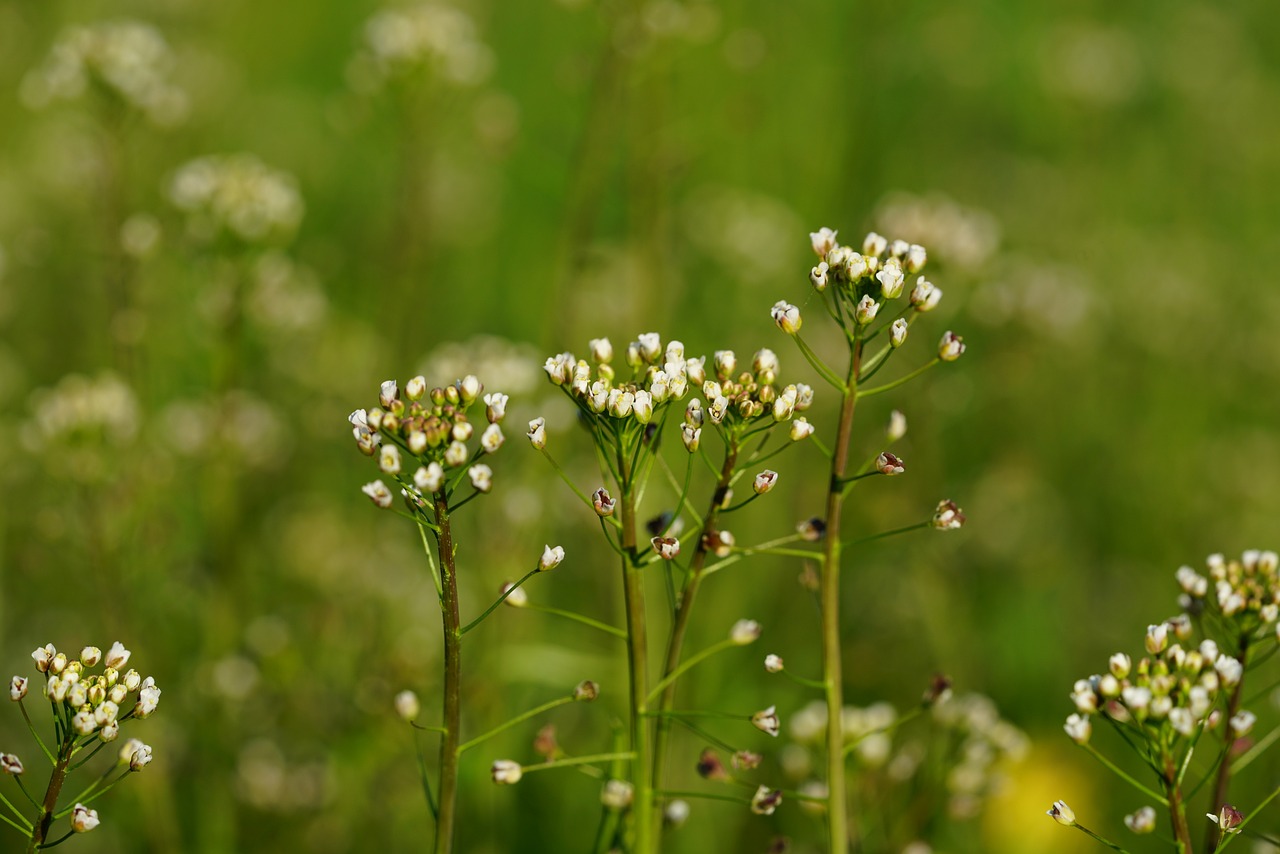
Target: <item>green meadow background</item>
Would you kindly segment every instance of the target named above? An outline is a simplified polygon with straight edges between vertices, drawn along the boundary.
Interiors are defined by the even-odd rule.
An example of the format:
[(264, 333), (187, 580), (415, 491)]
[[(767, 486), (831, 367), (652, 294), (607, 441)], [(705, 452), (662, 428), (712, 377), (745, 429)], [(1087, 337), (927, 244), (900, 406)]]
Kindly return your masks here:
[[(411, 686), (434, 714), (440, 673), (438, 608), (415, 532), (359, 494), (375, 467), (354, 449), (346, 413), (375, 403), (379, 381), (422, 373), (435, 385), (469, 372), (512, 398), (493, 494), (461, 514), (463, 610), (475, 614), (550, 543), (566, 546), (565, 564), (529, 587), (536, 600), (617, 620), (617, 571), (590, 515), (520, 437), (527, 419), (547, 415), (553, 450), (586, 490), (599, 485), (592, 454), (540, 370), (545, 355), (654, 330), (695, 352), (777, 350), (787, 379), (814, 382), (820, 426), (833, 422), (819, 383), (767, 312), (781, 298), (800, 304), (816, 347), (833, 353), (808, 284), (808, 232), (827, 225), (855, 244), (868, 228), (925, 243), (944, 299), (905, 348), (921, 361), (946, 328), (965, 336), (965, 358), (860, 410), (857, 454), (874, 453), (891, 407), (908, 415), (907, 476), (860, 487), (849, 525), (865, 534), (915, 521), (950, 496), (969, 514), (963, 532), (882, 541), (852, 552), (844, 595), (848, 702), (912, 705), (934, 671), (992, 698), (1032, 745), (984, 816), (944, 832), (948, 851), (1091, 851), (1042, 813), (1061, 797), (1094, 829), (1123, 839), (1122, 815), (1142, 805), (1062, 735), (1071, 684), (1119, 649), (1138, 654), (1146, 625), (1177, 613), (1173, 570), (1215, 552), (1280, 547), (1280, 147), (1280, 17), (1273, 2), (1034, 3), (494, 0), (461, 3), (492, 59), (491, 73), (467, 87), (429, 76), (371, 93), (351, 65), (376, 2), (0, 1), (0, 673), (34, 674), (28, 651), (49, 641), (67, 651), (121, 639), (165, 692), (157, 714), (134, 731), (155, 747), (156, 762), (98, 803), (102, 827), (67, 844), (82, 852), (424, 851), (430, 826), (408, 728), (391, 711), (392, 695)], [(500, 610), (467, 647), (467, 729), (478, 733), (591, 677), (604, 688), (600, 702), (554, 712), (561, 742), (577, 754), (609, 749), (609, 721), (625, 709), (621, 651), (545, 614)], [(816, 620), (795, 559), (749, 560), (711, 580), (690, 649), (714, 642), (741, 616), (762, 621), (763, 640), (707, 664), (683, 695), (688, 704), (752, 710), (776, 703), (784, 721), (813, 697), (759, 667), (769, 650), (798, 672), (818, 674)], [(171, 78), (190, 98), (185, 121), (159, 129), (100, 93), (34, 110), (19, 93), (65, 28), (126, 17), (154, 24), (175, 52)], [(462, 852), (587, 851), (598, 815), (599, 781), (575, 772), (541, 774), (501, 789), (487, 780), (491, 758), (532, 759), (533, 723), (513, 730), (463, 761)], [(283, 286), (245, 292), (262, 250), (200, 244), (166, 194), (174, 170), (196, 156), (240, 151), (294, 176), (306, 209), (297, 233), (269, 247)], [(818, 822), (791, 808), (768, 819), (706, 800), (672, 838), (671, 851), (763, 851), (774, 833), (815, 840)], [(812, 446), (779, 458), (780, 490), (735, 521), (739, 542), (783, 535), (821, 508), (823, 461)], [(39, 417), (43, 406), (89, 381), (112, 388), (110, 427), (67, 430)], [(0, 716), (0, 749), (22, 755), (34, 781), (41, 763), (15, 707)], [(159, 226), (159, 243), (141, 259), (121, 255), (120, 224), (139, 213)], [(1272, 756), (1237, 788), (1246, 811), (1280, 776)], [(697, 743), (678, 744), (690, 780)], [(1276, 706), (1260, 701), (1261, 726), (1275, 725)], [(1134, 851), (1162, 850), (1129, 835)], [(756, 750), (776, 745), (738, 732)]]

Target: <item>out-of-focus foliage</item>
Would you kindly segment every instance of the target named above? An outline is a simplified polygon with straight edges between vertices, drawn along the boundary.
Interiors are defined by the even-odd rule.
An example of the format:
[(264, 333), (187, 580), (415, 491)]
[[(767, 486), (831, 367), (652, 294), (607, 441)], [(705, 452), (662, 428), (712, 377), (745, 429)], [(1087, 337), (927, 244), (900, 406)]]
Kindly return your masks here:
[[(379, 380), (423, 372), (435, 384), (472, 372), (511, 397), (511, 422), (546, 415), (553, 445), (579, 441), (538, 369), (545, 354), (656, 329), (696, 353), (771, 346), (802, 370), (766, 314), (774, 301), (808, 299), (808, 231), (824, 226), (925, 242), (946, 315), (969, 345), (962, 364), (862, 410), (856, 444), (871, 453), (892, 407), (907, 413), (909, 474), (859, 492), (850, 525), (869, 532), (896, 526), (948, 494), (970, 517), (962, 534), (867, 545), (853, 556), (845, 597), (849, 702), (913, 704), (935, 670), (991, 698), (1034, 744), (982, 826), (956, 825), (955, 850), (1049, 851), (1079, 844), (1042, 815), (1060, 797), (1094, 828), (1120, 838), (1129, 802), (1111, 792), (1060, 732), (1070, 680), (1127, 643), (1142, 624), (1176, 609), (1169, 578), (1179, 564), (1280, 541), (1280, 291), (1279, 18), (1272, 3), (1142, 2), (1107, 4), (917, 3), (478, 0), (421, 11), (366, 2), (0, 2), (0, 552), (0, 662), (25, 674), (30, 648), (119, 639), (145, 654), (166, 696), (149, 734), (157, 756), (144, 774), (100, 805), (102, 827), (75, 844), (84, 851), (409, 850), (429, 825), (408, 733), (390, 708), (396, 690), (413, 686), (433, 709), (440, 626), (422, 554), (409, 534), (358, 493), (368, 471), (351, 444), (346, 412), (373, 402)], [(592, 520), (525, 447), (495, 464), (495, 492), (462, 520), (463, 599), (478, 609), (548, 543), (564, 542), (570, 558), (529, 592), (549, 602), (613, 617), (609, 553), (586, 547)], [(478, 731), (621, 662), (581, 630), (523, 612), (500, 613), (468, 650), (468, 725)], [(578, 850), (597, 813), (599, 781), (571, 773), (496, 789), (483, 757), (463, 763), (463, 851)], [(799, 672), (818, 673), (813, 613), (794, 564), (778, 558), (708, 582), (707, 610), (763, 622), (765, 643)], [(697, 803), (672, 850), (757, 851), (771, 832), (813, 832), (715, 802)], [(778, 493), (745, 513), (740, 528), (784, 532), (820, 509), (822, 461), (804, 447), (781, 461)], [(688, 689), (728, 704), (798, 713), (812, 697), (765, 674), (753, 652)], [(559, 717), (560, 742), (585, 754), (604, 730), (598, 706)], [(494, 754), (527, 755), (532, 732), (518, 728), (494, 743)], [(588, 487), (597, 479), (585, 447), (562, 457)], [(16, 714), (0, 720), (4, 750), (27, 737)]]

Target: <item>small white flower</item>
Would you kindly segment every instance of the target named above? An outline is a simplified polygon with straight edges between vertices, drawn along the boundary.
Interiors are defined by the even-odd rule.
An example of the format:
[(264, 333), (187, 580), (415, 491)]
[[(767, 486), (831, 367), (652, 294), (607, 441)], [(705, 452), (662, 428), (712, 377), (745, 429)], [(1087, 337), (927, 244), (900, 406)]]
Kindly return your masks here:
[(885, 300), (895, 299), (903, 293), (905, 278), (900, 265), (890, 261), (875, 275), (881, 286), (881, 295)]
[(502, 421), (505, 416), (506, 407), (509, 399), (508, 395), (497, 392), (484, 395), (484, 401), (486, 405), (486, 415), (491, 424), (496, 424)]
[(417, 694), (410, 690), (403, 690), (394, 697), (394, 707), (397, 713), (403, 720), (410, 722), (415, 721), (420, 713), (420, 703)]
[(700, 443), (701, 428), (685, 422), (681, 424), (681, 435), (682, 441), (687, 451), (691, 453), (698, 451)]
[(125, 648), (120, 641), (116, 641), (110, 648), (105, 659), (105, 666), (118, 671), (125, 667), (131, 655), (130, 651)]
[(777, 673), (784, 670), (784, 662), (782, 658), (775, 654), (768, 654), (765, 659), (764, 666), (767, 672), (772, 673)]
[(494, 453), (501, 447), (505, 440), (505, 438), (498, 423), (491, 423), (485, 430), (481, 437), (480, 443), (482, 448), (485, 452), (490, 454)]
[(10, 693), (11, 701), (16, 702), (20, 701), (27, 695), (29, 687), (29, 680), (25, 677), (16, 675), (11, 678)]
[(756, 728), (769, 735), (775, 737), (779, 736), (780, 726), (780, 721), (776, 711), (776, 706), (771, 706), (763, 710), (754, 713), (751, 718), (751, 722)]
[(1110, 672), (1118, 679), (1123, 679), (1128, 676), (1131, 669), (1131, 658), (1122, 652), (1117, 652), (1110, 657), (1109, 664)]
[(792, 441), (800, 441), (812, 435), (815, 431), (814, 426), (803, 417), (801, 417), (792, 422), (789, 433), (789, 436)]
[(942, 291), (928, 281), (923, 276), (918, 278), (909, 298), (910, 302), (918, 312), (925, 312), (930, 311), (937, 306), (942, 297)]
[(1143, 806), (1133, 813), (1124, 816), (1124, 824), (1135, 834), (1148, 834), (1154, 831), (1157, 818), (1154, 808), (1150, 806)]
[(1075, 815), (1071, 808), (1063, 801), (1059, 800), (1054, 803), (1051, 809), (1047, 811), (1047, 814), (1060, 824), (1067, 826), (1074, 826), (1076, 823)]
[(91, 809), (78, 802), (74, 807), (70, 818), (71, 826), (74, 832), (81, 833), (89, 832), (97, 827), (99, 823), (98, 814), (96, 810)]
[(500, 593), (505, 596), (504, 603), (513, 607), (519, 608), (524, 607), (528, 604), (528, 596), (526, 591), (520, 587), (516, 587), (514, 583), (510, 582), (505, 582), (501, 588)]
[(545, 544), (543, 554), (539, 562), (539, 570), (544, 571), (549, 570), (557, 566), (564, 560), (565, 554), (564, 548), (558, 545), (554, 547)]
[(19, 757), (13, 754), (5, 753), (0, 753), (0, 772), (13, 776), (18, 776), (24, 773), (24, 767)]
[(592, 359), (597, 363), (607, 363), (612, 360), (614, 353), (613, 347), (608, 337), (592, 339), (588, 342), (588, 346)]
[(772, 815), (782, 800), (782, 790), (771, 789), (767, 786), (761, 784), (751, 799), (751, 809), (753, 813), (761, 815)]
[(906, 341), (908, 334), (908, 326), (907, 321), (901, 318), (896, 318), (890, 326), (890, 344), (892, 348), (897, 349)]
[(893, 453), (886, 451), (877, 456), (875, 463), (876, 469), (882, 474), (890, 476), (902, 474), (905, 470), (904, 462)]
[(148, 745), (144, 744), (140, 744), (130, 757), (129, 764), (130, 771), (136, 772), (140, 771), (152, 761), (152, 748)]
[(609, 809), (620, 811), (628, 808), (632, 803), (634, 796), (634, 790), (631, 783), (615, 779), (609, 779), (602, 790), (601, 803)]
[(1064, 726), (1064, 730), (1072, 740), (1081, 745), (1085, 744), (1089, 741), (1092, 729), (1089, 717), (1085, 715), (1074, 714), (1068, 717)]
[(907, 433), (907, 421), (905, 416), (900, 410), (893, 410), (890, 414), (889, 422), (886, 428), (886, 438), (890, 443), (895, 442), (902, 438)]
[(427, 388), (426, 378), (420, 375), (414, 377), (407, 382), (404, 390), (406, 398), (411, 401), (415, 401), (419, 400), (426, 394)]
[(472, 485), (478, 492), (487, 493), (492, 489), (492, 471), (489, 466), (482, 464), (472, 465), (468, 470), (468, 475)]
[(1232, 732), (1237, 738), (1245, 736), (1251, 731), (1257, 720), (1257, 716), (1252, 712), (1245, 710), (1241, 710), (1229, 720), (1229, 725)]
[(519, 782), (523, 774), (523, 769), (519, 763), (509, 760), (495, 760), (491, 768), (491, 775), (494, 783), (501, 785), (511, 785)]
[(826, 227), (822, 227), (816, 232), (810, 233), (811, 247), (817, 257), (822, 259), (838, 245), (837, 240), (837, 231), (831, 229)]
[(547, 439), (545, 424), (545, 419), (541, 416), (529, 422), (527, 435), (532, 446), (537, 450), (541, 450), (546, 447)]
[(747, 619), (743, 619), (736, 622), (733, 626), (730, 633), (730, 638), (734, 644), (741, 645), (746, 645), (752, 643), (759, 638), (761, 631), (761, 625), (756, 621)]
[(778, 301), (771, 310), (771, 314), (775, 322), (785, 333), (793, 335), (797, 333), (802, 325), (802, 318), (798, 307), (783, 301)]
[(764, 470), (755, 476), (753, 483), (753, 490), (758, 495), (762, 495), (771, 491), (776, 484), (778, 477), (777, 472), (770, 470)]
[(640, 390), (634, 393), (632, 404), (632, 412), (637, 421), (641, 424), (648, 424), (652, 418), (653, 412), (653, 399), (650, 392), (644, 390)]
[(678, 539), (673, 537), (654, 537), (651, 541), (652, 546), (657, 553), (665, 560), (672, 560), (679, 554), (680, 548), (680, 544)]
[(483, 389), (483, 385), (475, 375), (468, 375), (456, 381), (455, 385), (458, 391), (459, 397), (463, 404), (468, 405), (475, 401), (479, 396)]
[(382, 472), (391, 475), (399, 473), (401, 469), (401, 455), (398, 447), (394, 445), (383, 445), (380, 451), (379, 458), (379, 467)]
[(870, 324), (877, 315), (880, 308), (880, 304), (868, 294), (864, 294), (855, 307), (854, 315), (857, 323), (864, 326)]
[(418, 468), (414, 474), (413, 480), (415, 487), (425, 494), (437, 492), (443, 487), (445, 479), (445, 471), (438, 461), (431, 461), (427, 466)]
[(396, 381), (393, 379), (384, 381), (380, 384), (380, 393), (379, 397), (380, 403), (383, 408), (389, 408), (393, 402), (399, 398), (398, 386)]
[(829, 265), (824, 260), (810, 270), (810, 281), (815, 290), (819, 292), (825, 291), (828, 284), (828, 277)]
[(616, 505), (616, 499), (612, 498), (607, 490), (603, 487), (593, 492), (593, 506), (598, 516), (603, 517), (608, 517), (613, 515)]
[(80, 657), (81, 662), (87, 667), (93, 667), (102, 659), (102, 652), (100, 648), (93, 646), (86, 646), (81, 650)]
[(867, 255), (879, 256), (885, 252), (888, 245), (887, 239), (875, 232), (870, 232), (865, 236), (862, 246), (862, 252)]
[(938, 350), (939, 358), (945, 361), (949, 362), (957, 360), (965, 351), (965, 346), (961, 337), (948, 330), (939, 342)]
[(381, 508), (389, 508), (393, 500), (393, 496), (387, 486), (380, 480), (365, 484), (361, 490), (372, 500), (375, 505)]

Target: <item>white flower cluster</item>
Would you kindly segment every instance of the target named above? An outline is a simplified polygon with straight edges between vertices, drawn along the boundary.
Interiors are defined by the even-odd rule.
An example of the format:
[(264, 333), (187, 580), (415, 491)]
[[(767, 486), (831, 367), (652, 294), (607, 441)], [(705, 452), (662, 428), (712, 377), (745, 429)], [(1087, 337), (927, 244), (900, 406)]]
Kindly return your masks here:
[(707, 404), (695, 398), (688, 405), (682, 427), (682, 437), (688, 450), (696, 451), (703, 423), (708, 420), (718, 428), (728, 432), (741, 434), (757, 419), (768, 416), (775, 422), (791, 422), (789, 434), (792, 441), (799, 441), (813, 434), (815, 427), (804, 417), (795, 418), (795, 413), (808, 410), (813, 403), (814, 391), (807, 384), (790, 384), (779, 389), (776, 384), (781, 365), (776, 354), (770, 349), (760, 349), (754, 356), (749, 370), (744, 368), (739, 374), (737, 357), (732, 350), (716, 350), (712, 358), (713, 377), (706, 377), (705, 359), (690, 360), (690, 379), (699, 383)]
[[(422, 375), (409, 380), (402, 391), (394, 379), (381, 383), (378, 407), (353, 411), (348, 418), (359, 450), (367, 456), (376, 456), (380, 470), (401, 485), (401, 495), (414, 506), (424, 507), (428, 496), (445, 489), (450, 482), (447, 470), (465, 468), (473, 488), (482, 494), (492, 490), (492, 469), (478, 460), (481, 456), (495, 453), (506, 442), (500, 424), (505, 417), (509, 396), (497, 392), (483, 395), (488, 426), (479, 435), (479, 448), (474, 451), (467, 445), (477, 431), (467, 416), (467, 409), (479, 400), (484, 388), (477, 377), (469, 375), (446, 387), (429, 389)], [(378, 507), (389, 508), (393, 502), (392, 490), (380, 479), (365, 485), (362, 489)]]
[(59, 38), (42, 64), (27, 74), (23, 81), (21, 93), (25, 103), (34, 108), (41, 108), (55, 101), (75, 100), (97, 84), (118, 96), (131, 107), (146, 115), (151, 122), (160, 126), (174, 126), (184, 119), (188, 110), (187, 94), (168, 80), (173, 64), (172, 53), (160, 32), (150, 24), (126, 20), (101, 23), (69, 30)]
[[(147, 718), (156, 710), (161, 694), (152, 677), (143, 677), (134, 669), (124, 670), (132, 654), (117, 641), (105, 654), (99, 648), (90, 646), (81, 650), (78, 658), (71, 658), (50, 644), (33, 651), (32, 658), (38, 671), (47, 676), (43, 694), (56, 706), (65, 705), (70, 715), (70, 726), (77, 736), (95, 735), (103, 742), (112, 742), (118, 737), (121, 721)], [(129, 739), (120, 752), (120, 762), (136, 772), (151, 762), (151, 748), (137, 739)], [(28, 690), (28, 679), (16, 675), (10, 682), (10, 699), (21, 703)], [(90, 672), (100, 664), (104, 665), (101, 673)]]
[(544, 368), (550, 380), (572, 397), (583, 411), (594, 416), (623, 420), (632, 419), (642, 425), (648, 425), (661, 407), (686, 396), (691, 382), (700, 383), (704, 379), (703, 359), (686, 358), (683, 343), (671, 340), (664, 349), (658, 333), (644, 333), (628, 345), (625, 360), (631, 371), (631, 380), (619, 382), (613, 365), (614, 349), (608, 338), (594, 339), (589, 343), (591, 362), (567, 352), (547, 358)]
[(105, 373), (94, 378), (74, 374), (66, 376), (53, 388), (39, 390), (32, 395), (31, 404), (36, 430), (30, 435), (38, 450), (53, 444), (63, 445), (88, 440), (102, 440), (111, 445), (124, 445), (133, 439), (139, 427), (139, 408), (135, 394), (125, 382), (113, 374)]
[(246, 242), (253, 243), (291, 236), (301, 221), (304, 211), (304, 204), (293, 176), (268, 166), (251, 154), (205, 156), (189, 162), (179, 168), (170, 182), (169, 196), (172, 203), (189, 216), (189, 228), (199, 238), (212, 239), (221, 233), (229, 233)]
[(371, 90), (380, 89), (388, 80), (422, 70), (436, 74), (449, 83), (461, 86), (473, 86), (482, 82), (491, 74), (494, 63), (493, 53), (479, 38), (474, 20), (462, 11), (440, 3), (428, 2), (414, 6), (381, 10), (366, 22), (364, 30), (364, 44), (352, 67), (353, 84)]

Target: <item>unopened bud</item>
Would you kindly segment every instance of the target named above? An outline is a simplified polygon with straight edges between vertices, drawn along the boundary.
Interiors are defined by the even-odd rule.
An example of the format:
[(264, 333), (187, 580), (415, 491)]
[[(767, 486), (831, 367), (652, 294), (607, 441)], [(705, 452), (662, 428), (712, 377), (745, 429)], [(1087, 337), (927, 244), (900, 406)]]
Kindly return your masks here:
[(908, 333), (908, 324), (904, 319), (899, 318), (894, 320), (890, 327), (890, 343), (892, 348), (897, 349), (906, 341)]
[(565, 552), (562, 546), (558, 545), (554, 547), (545, 544), (543, 554), (539, 562), (539, 571), (545, 571), (554, 568), (562, 562), (565, 556)]
[(779, 301), (772, 307), (771, 314), (778, 327), (788, 334), (793, 335), (798, 332), (802, 324), (802, 320), (799, 308), (784, 301)]
[(590, 680), (584, 680), (575, 687), (574, 696), (575, 701), (584, 702), (590, 702), (595, 700), (599, 694), (599, 686), (594, 682)]
[(403, 690), (394, 697), (394, 706), (398, 715), (408, 723), (416, 720), (420, 712), (420, 703), (416, 693), (410, 690)]
[(730, 638), (734, 644), (741, 645), (747, 645), (753, 642), (759, 638), (761, 631), (761, 627), (759, 623), (753, 620), (744, 619), (736, 622), (731, 629)]
[(859, 325), (867, 325), (871, 323), (877, 315), (880, 308), (880, 304), (868, 294), (864, 294), (855, 307), (855, 319)]
[(491, 767), (491, 776), (494, 783), (501, 785), (511, 785), (519, 782), (523, 773), (523, 769), (519, 763), (509, 760), (495, 760)]
[(965, 346), (962, 338), (950, 331), (947, 331), (939, 342), (938, 350), (939, 358), (945, 361), (949, 362), (957, 360), (965, 351)]

